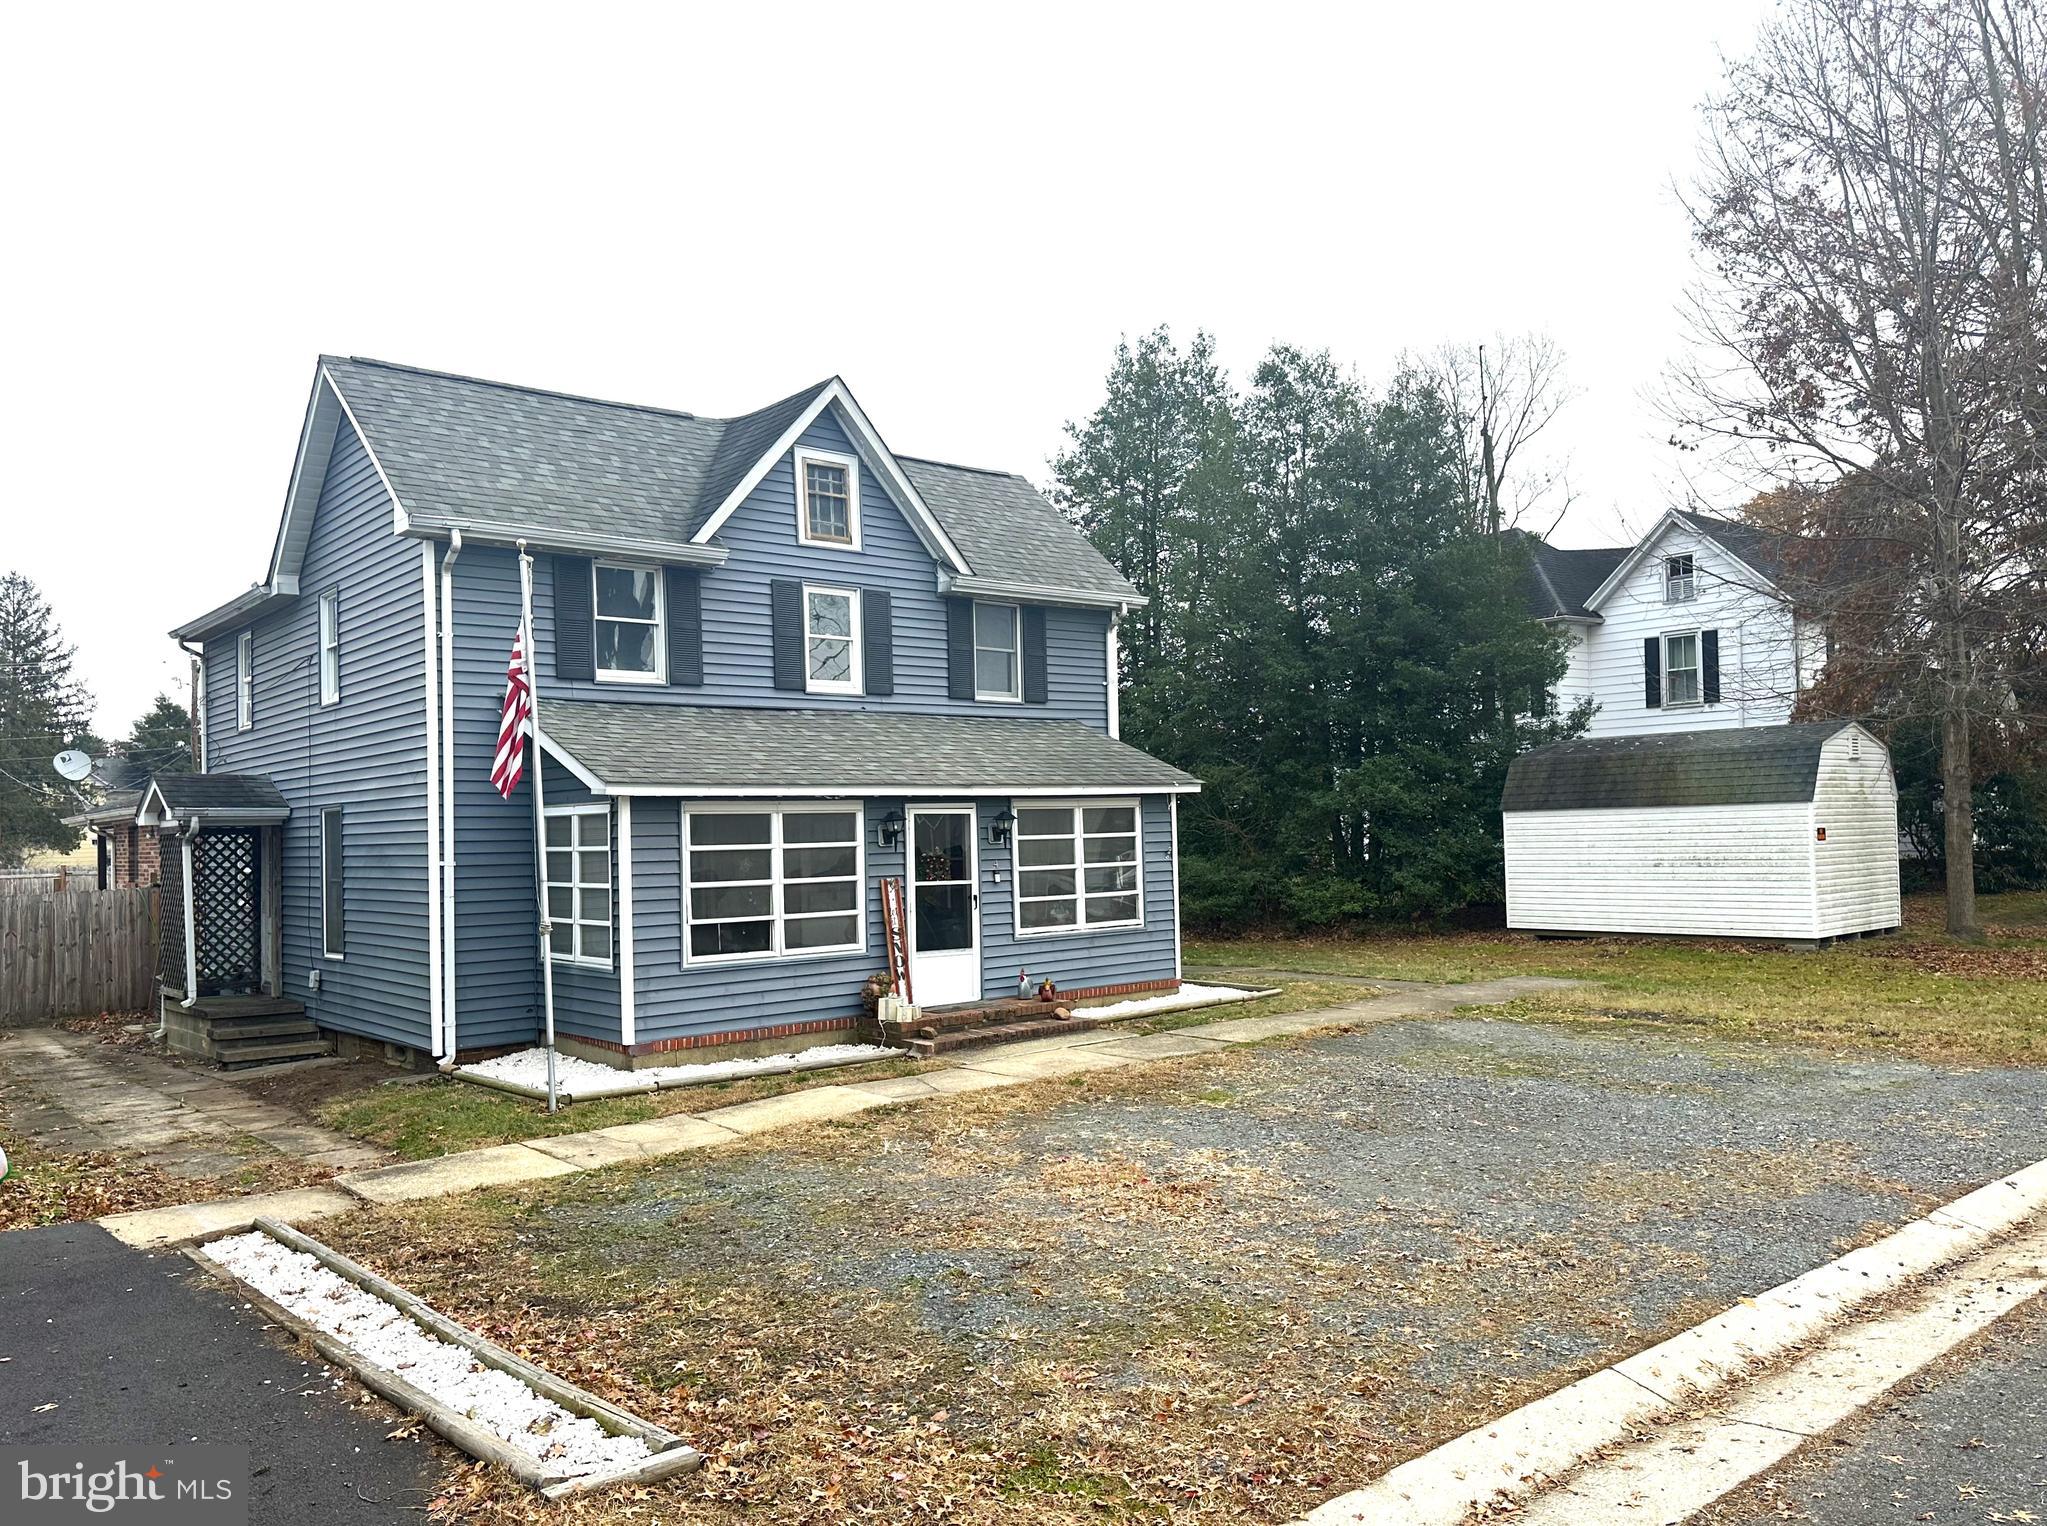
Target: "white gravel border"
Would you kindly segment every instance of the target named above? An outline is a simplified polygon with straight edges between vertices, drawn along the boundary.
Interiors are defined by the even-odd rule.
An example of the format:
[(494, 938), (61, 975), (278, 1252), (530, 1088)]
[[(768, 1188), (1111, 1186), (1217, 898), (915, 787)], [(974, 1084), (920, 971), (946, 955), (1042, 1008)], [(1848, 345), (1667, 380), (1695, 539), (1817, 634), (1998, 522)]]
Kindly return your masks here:
[[(906, 1051), (881, 1045), (844, 1044), (813, 1047), (796, 1053), (626, 1070), (557, 1052), (556, 1073), (558, 1096), (568, 1100), (630, 1094), (737, 1079), (854, 1065), (900, 1056)], [(536, 1046), (458, 1068), (455, 1075), (524, 1096), (546, 1096), (546, 1050)]]

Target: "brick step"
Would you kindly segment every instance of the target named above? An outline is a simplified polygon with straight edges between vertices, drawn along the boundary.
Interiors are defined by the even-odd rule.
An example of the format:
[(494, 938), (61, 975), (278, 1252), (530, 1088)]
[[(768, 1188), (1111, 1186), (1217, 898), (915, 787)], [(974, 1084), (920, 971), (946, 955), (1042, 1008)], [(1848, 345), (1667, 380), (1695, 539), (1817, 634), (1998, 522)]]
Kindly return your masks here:
[(280, 1063), (293, 1060), (326, 1056), (334, 1053), (331, 1041), (322, 1037), (305, 1039), (258, 1040), (232, 1041), (216, 1045), (216, 1057), (223, 1068), (238, 1069), (256, 1065)]
[(961, 1007), (924, 1009), (915, 1024), (885, 1023), (884, 1031), (905, 1040), (928, 1028), (941, 1033), (955, 1030), (976, 1028), (991, 1024), (1033, 1021), (1049, 1015), (1052, 1008), (1064, 1002), (1046, 1003), (1032, 999), (991, 1002)]
[(257, 1039), (317, 1036), (318, 1029), (310, 1018), (302, 1016), (296, 1017), (281, 1014), (274, 1017), (216, 1019), (209, 1026), (210, 1037), (216, 1046), (232, 1041)]
[(899, 1041), (916, 1058), (923, 1059), (969, 1047), (1026, 1040), (1095, 1029), (1106, 1025), (1103, 1021), (1077, 1016), (1065, 1021), (1046, 1016), (1025, 1020), (945, 1030), (928, 1037), (911, 1036)]

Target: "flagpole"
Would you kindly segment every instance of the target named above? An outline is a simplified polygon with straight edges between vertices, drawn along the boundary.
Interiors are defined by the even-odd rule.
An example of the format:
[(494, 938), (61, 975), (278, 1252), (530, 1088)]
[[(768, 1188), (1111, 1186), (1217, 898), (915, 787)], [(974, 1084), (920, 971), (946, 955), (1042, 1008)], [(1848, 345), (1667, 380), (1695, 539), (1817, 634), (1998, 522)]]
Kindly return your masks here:
[(556, 1074), (555, 1021), (551, 950), (551, 924), (547, 899), (545, 819), (542, 756), (539, 742), (540, 716), (532, 626), (532, 560), (522, 539), (518, 543), (522, 603), (520, 637), (531, 721), (532, 790), (539, 948), (543, 991), (548, 1109), (550, 1115), (558, 1110)]

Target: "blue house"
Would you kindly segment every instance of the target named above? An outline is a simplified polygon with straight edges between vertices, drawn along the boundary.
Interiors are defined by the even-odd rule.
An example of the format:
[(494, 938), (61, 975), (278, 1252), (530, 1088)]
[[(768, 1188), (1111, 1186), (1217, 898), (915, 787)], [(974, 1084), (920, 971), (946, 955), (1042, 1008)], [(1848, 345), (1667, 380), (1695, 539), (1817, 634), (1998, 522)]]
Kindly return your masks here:
[[(202, 662), (202, 770), (213, 792), (169, 780), (145, 808), (166, 838), (166, 1009), (242, 1021), (297, 1009), (326, 1032), (437, 1058), (535, 1041), (541, 1016), (535, 873), (544, 873), (562, 1047), (612, 1064), (665, 1063), (834, 1042), (860, 1020), (862, 982), (886, 966), (879, 881), (903, 878), (914, 999), (927, 1009), (1014, 996), (1020, 970), (1076, 999), (1174, 989), (1179, 969), (1176, 804), (1195, 779), (1117, 740), (1117, 621), (1142, 602), (1130, 584), (1020, 476), (894, 455), (838, 378), (736, 419), (712, 419), (357, 359), (320, 360), (267, 575), (255, 588), (171, 633)], [(547, 814), (537, 852), (528, 780), (508, 803), (489, 780), (519, 599), (518, 542), (535, 555), (534, 629)], [(210, 798), (266, 802), (268, 814), (207, 818)]]

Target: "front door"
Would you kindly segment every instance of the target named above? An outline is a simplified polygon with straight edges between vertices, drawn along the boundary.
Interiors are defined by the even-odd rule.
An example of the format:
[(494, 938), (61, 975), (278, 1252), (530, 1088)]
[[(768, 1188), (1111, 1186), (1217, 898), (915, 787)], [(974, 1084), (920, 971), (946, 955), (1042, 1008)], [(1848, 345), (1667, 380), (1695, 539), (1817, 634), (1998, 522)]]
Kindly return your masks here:
[(908, 811), (910, 972), (913, 998), (919, 1005), (933, 1007), (980, 1000), (981, 992), (976, 853), (976, 817), (972, 807), (913, 807)]

